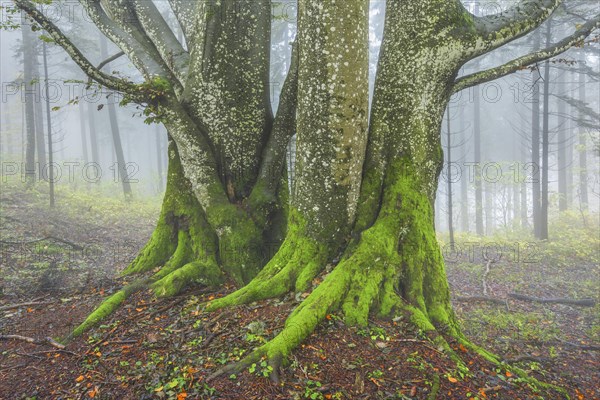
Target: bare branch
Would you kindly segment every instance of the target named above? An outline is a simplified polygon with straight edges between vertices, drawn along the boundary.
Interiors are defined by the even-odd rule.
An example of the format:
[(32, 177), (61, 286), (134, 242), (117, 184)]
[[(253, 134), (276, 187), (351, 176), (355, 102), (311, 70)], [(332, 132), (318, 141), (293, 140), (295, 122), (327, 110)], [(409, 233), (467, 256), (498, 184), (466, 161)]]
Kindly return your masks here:
[(132, 82), (114, 77), (104, 73), (94, 66), (62, 31), (42, 13), (36, 7), (30, 0), (14, 0), (16, 6), (25, 12), (43, 28), (58, 45), (62, 47), (73, 60), (82, 70), (88, 76), (99, 83), (108, 88), (125, 93), (131, 96), (134, 101), (143, 101), (144, 99), (137, 85)]
[(523, 0), (505, 11), (492, 15), (481, 17), (473, 16), (474, 25), (478, 34), (473, 46), (469, 51), (469, 56), (474, 57), (486, 53), (527, 34), (536, 28), (548, 18), (552, 13), (562, 2), (562, 0)]
[(455, 81), (453, 89), (454, 93), (469, 87), (497, 79), (515, 72), (535, 63), (549, 59), (564, 52), (570, 48), (581, 43), (587, 37), (596, 29), (600, 27), (600, 14), (599, 14), (581, 26), (571, 35), (566, 37), (556, 44), (546, 48), (515, 59), (500, 66), (461, 77)]
[(181, 28), (189, 50), (191, 49), (194, 41), (195, 41), (196, 21), (196, 17), (195, 12), (198, 6), (203, 6), (206, 1), (188, 0), (169, 0), (169, 3)]
[(157, 62), (150, 52), (138, 41), (134, 35), (127, 31), (109, 17), (101, 5), (99, 0), (80, 0), (86, 12), (93, 22), (103, 34), (123, 51), (147, 80), (157, 75), (164, 76), (168, 76), (168, 70)]
[(296, 124), (297, 95), (298, 89), (298, 45), (294, 42), (292, 49), (292, 54), (290, 67), (281, 92), (280, 100), (272, 131), (264, 151), (258, 180), (264, 182), (264, 189), (274, 196), (277, 190), (277, 187), (280, 182), (281, 172), (284, 165), (287, 146), (295, 132)]
[(98, 64), (97, 68), (100, 70), (105, 66), (113, 61), (114, 61), (119, 58), (125, 54), (123, 51), (117, 53)]
[(152, 42), (164, 62), (179, 81), (183, 85), (187, 76), (189, 60), (189, 55), (185, 50), (152, 1), (144, 0), (131, 0), (132, 7), (143, 30), (148, 39)]

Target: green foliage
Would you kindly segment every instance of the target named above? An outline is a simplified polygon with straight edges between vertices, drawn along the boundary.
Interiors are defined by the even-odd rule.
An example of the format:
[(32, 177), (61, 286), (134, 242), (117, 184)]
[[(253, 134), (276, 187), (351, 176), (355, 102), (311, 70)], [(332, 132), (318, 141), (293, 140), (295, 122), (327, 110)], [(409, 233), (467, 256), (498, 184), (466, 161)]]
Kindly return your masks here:
[(318, 400), (325, 399), (323, 395), (319, 390), (322, 386), (321, 382), (308, 379), (306, 382), (304, 396), (305, 398), (313, 400)]
[(264, 360), (259, 363), (252, 363), (248, 369), (248, 373), (255, 374), (262, 377), (267, 378), (270, 376), (273, 371), (273, 367), (269, 365), (268, 364), (266, 360)]

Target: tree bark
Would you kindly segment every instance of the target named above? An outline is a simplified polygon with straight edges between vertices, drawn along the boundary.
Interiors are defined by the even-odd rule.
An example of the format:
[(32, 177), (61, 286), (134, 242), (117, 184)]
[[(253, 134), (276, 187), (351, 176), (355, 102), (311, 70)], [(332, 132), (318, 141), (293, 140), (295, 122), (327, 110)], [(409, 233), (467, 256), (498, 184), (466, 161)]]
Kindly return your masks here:
[[(584, 128), (579, 128), (579, 189), (580, 207), (583, 211), (588, 209), (588, 177), (587, 154), (587, 133)], [(581, 71), (579, 74), (579, 88), (578, 92), (579, 100), (585, 104), (586, 100), (585, 76)], [(579, 116), (583, 119), (583, 114), (580, 110)]]
[(52, 209), (55, 205), (55, 181), (53, 163), (53, 149), (52, 126), (51, 109), (49, 95), (49, 80), (47, 54), (47, 46), (45, 42), (42, 44), (43, 50), (43, 61), (45, 88), (46, 95), (45, 102), (46, 107), (47, 127), (48, 153), (48, 174), (50, 205)]
[(21, 17), (21, 26), (23, 43), (24, 71), (24, 78), (23, 89), (25, 93), (25, 125), (26, 129), (25, 152), (25, 178), (28, 186), (32, 186), (36, 179), (35, 149), (36, 139), (34, 110), (35, 96), (35, 91), (32, 82), (34, 78), (33, 64), (34, 50), (34, 39), (31, 30), (30, 23), (26, 20), (24, 12)]
[(48, 178), (47, 174), (50, 168), (47, 162), (45, 142), (44, 131), (44, 126), (43, 103), (45, 103), (45, 95), (41, 89), (42, 87), (39, 61), (38, 58), (38, 49), (37, 42), (34, 42), (33, 58), (32, 58), (34, 78), (36, 82), (32, 89), (36, 92), (34, 107), (36, 143), (36, 149), (38, 166), (41, 179), (47, 180)]
[[(531, 176), (532, 190), (532, 207), (533, 219), (534, 235), (537, 239), (541, 237), (541, 188), (540, 171), (542, 167), (540, 163), (540, 95), (539, 82), (542, 78), (538, 67), (536, 67), (532, 79), (534, 80), (532, 89), (533, 93), (532, 100), (532, 153), (531, 168), (532, 172)], [(534, 51), (539, 49), (540, 45), (540, 35), (539, 31), (534, 34)]]
[[(115, 105), (117, 92), (112, 92), (107, 99), (107, 105), (111, 132), (115, 155), (116, 155), (116, 165), (112, 165), (115, 169), (115, 178), (121, 183), (125, 197), (128, 198), (132, 196), (132, 191), (129, 177), (127, 172), (128, 168), (124, 155), (120, 132), (117, 117), (116, 107)], [(104, 60), (108, 56), (106, 39), (101, 34), (100, 41), (101, 56)]]
[[(545, 61), (544, 66), (543, 104), (542, 133), (542, 157), (541, 172), (542, 176), (541, 181), (541, 195), (540, 218), (539, 234), (538, 238), (543, 240), (548, 239), (548, 222), (549, 200), (549, 112), (550, 80), (550, 65), (549, 61)], [(546, 46), (549, 46), (551, 41), (551, 19), (546, 22)]]

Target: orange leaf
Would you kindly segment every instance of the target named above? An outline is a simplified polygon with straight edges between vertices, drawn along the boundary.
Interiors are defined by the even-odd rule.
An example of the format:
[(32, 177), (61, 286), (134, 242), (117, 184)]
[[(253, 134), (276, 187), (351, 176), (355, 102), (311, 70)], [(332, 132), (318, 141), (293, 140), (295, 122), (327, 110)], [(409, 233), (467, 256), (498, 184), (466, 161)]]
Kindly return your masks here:
[(448, 375), (448, 380), (452, 383), (456, 383), (458, 380), (456, 378), (449, 376)]
[(182, 400), (186, 398), (187, 398), (187, 393), (183, 392), (177, 395), (177, 400)]
[(507, 377), (511, 377), (512, 375), (513, 374), (509, 371), (506, 371), (506, 375)]
[(88, 392), (88, 396), (91, 398), (94, 398), (98, 393), (98, 389), (97, 387), (92, 390)]
[(34, 311), (34, 309), (32, 308), (27, 308), (27, 312), (30, 313)]
[(78, 383), (83, 381), (85, 379), (83, 375), (80, 375), (80, 376), (76, 378), (76, 382), (78, 382)]

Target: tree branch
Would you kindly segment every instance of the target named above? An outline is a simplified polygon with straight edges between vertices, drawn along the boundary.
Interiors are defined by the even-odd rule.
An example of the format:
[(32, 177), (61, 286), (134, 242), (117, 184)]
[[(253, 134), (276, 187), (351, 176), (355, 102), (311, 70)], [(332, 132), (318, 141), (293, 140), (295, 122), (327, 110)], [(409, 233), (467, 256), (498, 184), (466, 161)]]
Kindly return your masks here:
[(41, 13), (30, 0), (13, 0), (16, 6), (23, 10), (45, 30), (56, 43), (63, 48), (72, 59), (82, 70), (87, 75), (91, 78), (107, 88), (125, 93), (131, 96), (132, 100), (143, 102), (145, 98), (135, 83), (122, 79), (116, 78), (102, 72), (91, 63), (65, 34), (52, 22)]
[(199, 5), (203, 6), (204, 1), (190, 0), (169, 0), (169, 3), (182, 30), (186, 41), (188, 50), (192, 48), (195, 37), (196, 17), (195, 12), (198, 6)]
[(183, 85), (187, 76), (189, 60), (189, 55), (185, 50), (152, 1), (144, 0), (132, 0), (132, 7), (145, 34), (155, 47), (164, 62), (178, 80)]
[(264, 150), (258, 178), (259, 182), (264, 181), (264, 187), (270, 194), (275, 195), (281, 177), (281, 173), (285, 160), (287, 145), (294, 134), (296, 129), (296, 116), (298, 84), (298, 47), (297, 42), (293, 43), (290, 67), (281, 92), (279, 105), (271, 133)]
[(98, 64), (97, 69), (101, 70), (103, 67), (119, 58), (125, 54), (123, 51), (121, 51), (117, 53)]
[(477, 33), (477, 37), (474, 46), (469, 52), (471, 57), (475, 57), (495, 49), (532, 31), (545, 21), (562, 2), (562, 0), (523, 0), (505, 11), (492, 15), (480, 17), (472, 16)]
[(111, 19), (103, 8), (98, 0), (79, 0), (83, 6), (86, 12), (98, 29), (110, 40), (122, 50), (125, 52), (137, 69), (141, 72), (145, 79), (149, 79), (156, 75), (165, 75), (166, 71), (160, 64), (155, 61), (151, 54), (149, 54), (143, 44), (138, 41), (136, 37)]
[(454, 82), (453, 93), (460, 91), (467, 88), (500, 78), (520, 70), (535, 63), (549, 59), (564, 52), (570, 48), (580, 43), (596, 29), (600, 27), (600, 14), (599, 14), (581, 26), (571, 35), (566, 37), (556, 44), (536, 52), (531, 53), (508, 62), (500, 66), (461, 77)]

